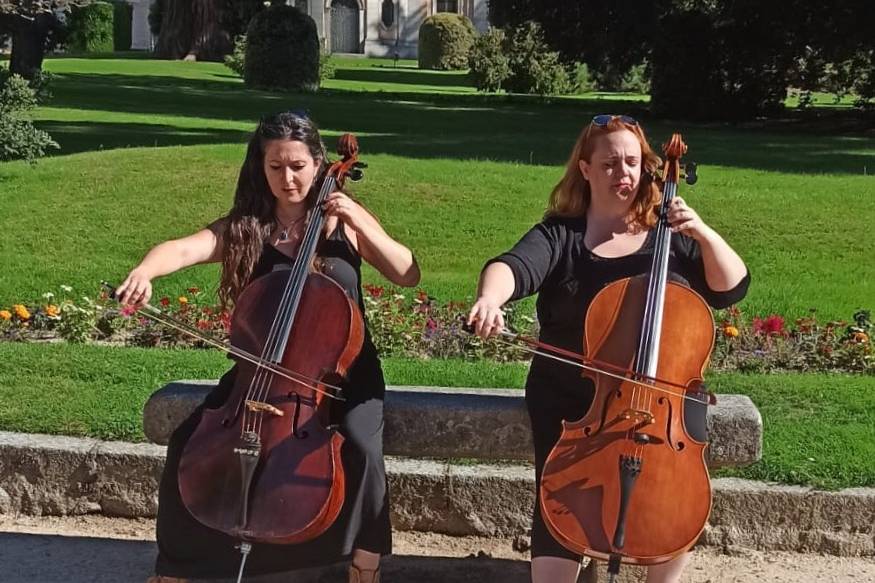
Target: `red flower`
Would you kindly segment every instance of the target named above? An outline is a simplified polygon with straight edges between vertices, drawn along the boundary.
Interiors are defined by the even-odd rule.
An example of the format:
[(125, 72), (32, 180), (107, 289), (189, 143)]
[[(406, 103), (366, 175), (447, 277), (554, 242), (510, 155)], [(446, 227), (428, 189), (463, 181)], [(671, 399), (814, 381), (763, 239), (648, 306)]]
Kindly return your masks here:
[(429, 318), (426, 323), (426, 327), (429, 332), (431, 332), (435, 330), (438, 326), (437, 322), (432, 318)]
[(376, 286), (372, 284), (365, 284), (363, 287), (364, 289), (372, 298), (377, 299), (383, 296), (385, 290), (384, 290), (383, 286)]
[(187, 288), (187, 292), (191, 294), (196, 295), (200, 293), (200, 289), (196, 286), (192, 286), (192, 287)]
[(429, 297), (427, 293), (423, 290), (419, 289), (421, 290), (417, 290), (417, 292), (416, 299), (420, 302), (424, 302), (428, 301)]
[(773, 314), (763, 319), (756, 317), (753, 320), (752, 324), (754, 333), (769, 336), (773, 336), (784, 335), (786, 332), (784, 326), (784, 318), (778, 315)]
[(164, 296), (166, 297), (162, 297), (159, 301), (160, 303), (163, 307), (167, 307), (170, 305), (170, 301), (168, 297)]
[(208, 321), (204, 320), (198, 320), (196, 324), (197, 328), (201, 329), (202, 330), (207, 330), (210, 328), (210, 324)]
[(226, 333), (230, 333), (231, 323), (231, 316), (229, 312), (223, 311), (220, 315), (220, 322), (224, 329)]

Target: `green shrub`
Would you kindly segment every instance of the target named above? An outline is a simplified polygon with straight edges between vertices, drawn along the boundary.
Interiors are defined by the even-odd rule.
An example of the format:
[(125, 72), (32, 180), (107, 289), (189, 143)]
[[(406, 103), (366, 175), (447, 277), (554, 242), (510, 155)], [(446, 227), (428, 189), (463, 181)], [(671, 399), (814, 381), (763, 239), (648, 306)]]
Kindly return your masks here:
[(587, 64), (582, 62), (579, 62), (574, 64), (572, 84), (576, 93), (586, 93), (596, 91), (598, 90), (598, 85), (594, 77), (591, 73)]
[(336, 74), (336, 63), (330, 52), (320, 52), (319, 65), (319, 78), (321, 83), (328, 79), (333, 79)]
[(114, 10), (113, 5), (105, 2), (97, 2), (77, 7), (71, 11), (68, 23), (68, 32), (67, 41), (68, 47), (74, 51), (88, 53), (112, 52), (114, 47), (113, 35), (114, 19)]
[(320, 51), (315, 22), (311, 17), (290, 6), (276, 5), (263, 10), (253, 17), (247, 30), (247, 42), (244, 67), (244, 80), (247, 86), (254, 87), (312, 91), (318, 89)]
[(476, 31), (470, 20), (465, 16), (452, 13), (438, 13), (425, 19), (419, 30), (418, 49), (418, 61), (420, 69), (455, 70), (467, 68), (470, 53), (476, 36)]
[(650, 80), (649, 67), (648, 63), (644, 62), (630, 68), (623, 77), (620, 86), (620, 91), (632, 93), (645, 94), (649, 94), (650, 90)]
[(0, 69), (0, 161), (22, 159), (32, 162), (37, 158), (43, 156), (47, 148), (58, 148), (58, 144), (45, 132), (37, 129), (33, 126), (30, 112), (37, 106), (41, 96), (47, 95), (44, 77), (37, 78), (37, 88), (31, 87), (25, 79), (18, 75), (10, 75), (5, 69)]
[(232, 53), (224, 57), (224, 64), (235, 73), (243, 78), (244, 74), (245, 62), (245, 57), (247, 45), (246, 34), (235, 37), (234, 45)]
[(543, 31), (539, 24), (530, 21), (512, 29), (508, 37), (511, 74), (505, 85), (506, 90), (517, 93), (531, 93), (543, 95), (564, 94), (573, 90), (569, 74), (560, 62), (558, 52), (550, 50), (544, 39)]
[(480, 91), (494, 92), (500, 90), (511, 73), (510, 62), (506, 52), (506, 36), (503, 30), (496, 28), (490, 28), (487, 32), (477, 38), (474, 43), (469, 58), (469, 77), (476, 88)]
[(133, 6), (125, 2), (116, 0), (113, 4), (114, 9), (113, 28), (113, 42), (114, 50), (119, 51), (126, 51), (131, 49), (132, 39), (132, 24)]

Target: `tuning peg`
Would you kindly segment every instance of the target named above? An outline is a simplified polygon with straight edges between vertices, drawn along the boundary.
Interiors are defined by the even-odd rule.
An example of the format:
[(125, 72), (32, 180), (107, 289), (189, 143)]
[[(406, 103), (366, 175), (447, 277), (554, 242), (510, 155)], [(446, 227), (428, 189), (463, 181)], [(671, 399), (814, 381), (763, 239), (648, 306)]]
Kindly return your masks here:
[(694, 162), (687, 162), (685, 165), (685, 180), (688, 185), (692, 185), (696, 183), (698, 179), (697, 174), (697, 164)]
[(361, 169), (357, 168), (353, 168), (347, 173), (348, 178), (354, 182), (360, 181), (363, 177), (363, 173)]
[(366, 163), (362, 161), (356, 161), (353, 165), (354, 168), (366, 168), (368, 167), (367, 163)]

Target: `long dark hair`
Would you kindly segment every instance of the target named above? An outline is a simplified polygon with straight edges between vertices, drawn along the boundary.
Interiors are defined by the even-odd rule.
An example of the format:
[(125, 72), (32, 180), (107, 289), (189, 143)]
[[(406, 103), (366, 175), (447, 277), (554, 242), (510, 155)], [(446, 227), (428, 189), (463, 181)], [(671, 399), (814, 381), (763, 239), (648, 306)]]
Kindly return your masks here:
[(219, 290), (219, 299), (223, 309), (230, 309), (248, 281), (263, 250), (264, 242), (277, 226), (275, 213), (276, 199), (270, 189), (264, 170), (264, 153), (265, 143), (272, 140), (289, 140), (304, 143), (318, 166), (316, 176), (307, 197), (308, 204), (312, 205), (316, 195), (318, 178), (326, 161), (326, 150), (315, 124), (308, 116), (293, 111), (285, 111), (263, 117), (249, 141), (245, 159), (240, 171), (233, 205), (224, 222), (222, 268)]

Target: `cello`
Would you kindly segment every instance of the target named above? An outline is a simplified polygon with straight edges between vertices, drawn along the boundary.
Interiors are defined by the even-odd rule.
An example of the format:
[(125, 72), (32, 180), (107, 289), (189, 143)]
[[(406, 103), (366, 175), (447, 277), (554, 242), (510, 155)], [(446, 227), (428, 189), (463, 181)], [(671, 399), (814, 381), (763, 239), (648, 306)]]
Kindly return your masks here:
[(323, 203), (348, 178), (358, 181), (365, 165), (358, 161), (358, 146), (354, 136), (346, 133), (337, 143), (342, 159), (328, 166), (310, 213), (310, 219), (292, 268), (267, 274), (251, 281), (237, 299), (231, 324), (229, 352), (237, 359), (237, 372), (227, 401), (219, 408), (205, 410), (182, 452), (178, 470), (179, 493), (184, 506), (198, 522), (241, 541), (240, 581), (252, 543), (293, 544), (313, 539), (325, 531), (337, 518), (344, 501), (345, 479), (339, 451), (344, 437), (328, 423), (328, 397), (357, 357), (364, 339), (364, 322), (358, 307), (337, 283), (312, 267), (325, 219)]
[[(704, 456), (707, 443), (690, 436), (685, 421), (685, 409), (709, 404), (701, 390), (702, 377), (714, 344), (714, 323), (710, 308), (701, 296), (686, 286), (667, 280), (671, 232), (666, 215), (680, 178), (680, 159), (687, 147), (678, 133), (664, 146), (663, 192), (660, 217), (656, 226), (654, 253), (649, 273), (622, 279), (605, 286), (594, 298), (586, 315), (583, 353), (584, 373), (596, 386), (592, 405), (582, 419), (563, 422), (562, 434), (546, 460), (540, 486), (540, 510), (549, 532), (570, 551), (609, 562), (610, 582), (618, 574), (621, 563), (651, 565), (669, 561), (692, 547), (703, 530), (711, 509), (710, 482)], [(687, 182), (695, 182), (693, 164), (689, 164)]]

